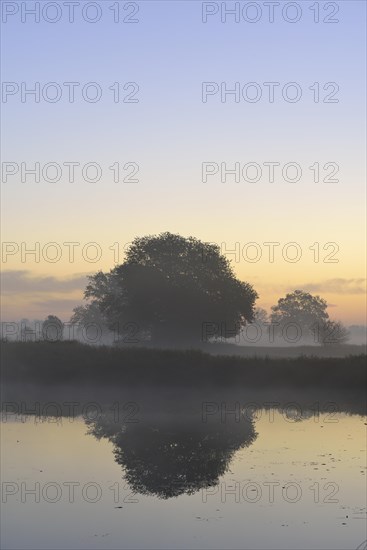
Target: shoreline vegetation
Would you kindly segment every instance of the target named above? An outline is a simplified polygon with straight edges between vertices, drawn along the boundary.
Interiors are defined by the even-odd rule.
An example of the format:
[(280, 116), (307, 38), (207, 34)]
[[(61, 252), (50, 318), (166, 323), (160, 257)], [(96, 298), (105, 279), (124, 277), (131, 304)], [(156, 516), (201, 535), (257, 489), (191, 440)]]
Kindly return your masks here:
[(1, 353), (2, 365), (1, 380), (2, 386), (9, 384), (60, 385), (86, 386), (96, 384), (103, 386), (118, 384), (122, 387), (137, 386), (227, 387), (236, 386), (260, 388), (267, 387), (355, 389), (364, 393), (367, 379), (365, 346), (346, 345), (331, 347), (266, 348), (242, 347), (226, 344), (208, 345), (203, 349), (180, 350), (130, 346), (124, 347), (91, 346), (74, 341), (49, 343), (45, 342), (2, 342)]

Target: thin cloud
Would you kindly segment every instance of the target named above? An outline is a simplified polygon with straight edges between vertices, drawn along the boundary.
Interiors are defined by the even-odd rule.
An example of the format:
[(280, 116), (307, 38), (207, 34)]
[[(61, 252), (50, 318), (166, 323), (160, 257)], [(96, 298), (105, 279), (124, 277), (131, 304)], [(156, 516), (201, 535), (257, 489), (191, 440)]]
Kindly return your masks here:
[(68, 293), (79, 290), (83, 291), (87, 283), (87, 274), (76, 274), (70, 277), (60, 278), (49, 276), (32, 275), (31, 271), (23, 270), (10, 270), (2, 272), (1, 277), (1, 290), (3, 295), (38, 293)]
[(365, 294), (366, 290), (366, 279), (362, 278), (347, 279), (341, 278), (334, 278), (336, 279), (331, 279), (318, 283), (308, 283), (300, 286), (300, 288), (310, 292), (318, 292), (341, 294)]
[(264, 283), (265, 284), (257, 284), (261, 294), (265, 291), (268, 295), (270, 293), (281, 298), (286, 293), (292, 292), (296, 290), (303, 290), (312, 293), (319, 293), (321, 296), (325, 294), (361, 295), (366, 293), (366, 278), (355, 278), (351, 279), (341, 278), (335, 278), (333, 279), (329, 279), (315, 283), (310, 283), (282, 284), (277, 285)]
[(35, 307), (40, 311), (47, 313), (51, 312), (55, 310), (69, 313), (77, 305), (75, 300), (69, 299), (51, 299), (43, 301), (35, 301), (30, 304)]

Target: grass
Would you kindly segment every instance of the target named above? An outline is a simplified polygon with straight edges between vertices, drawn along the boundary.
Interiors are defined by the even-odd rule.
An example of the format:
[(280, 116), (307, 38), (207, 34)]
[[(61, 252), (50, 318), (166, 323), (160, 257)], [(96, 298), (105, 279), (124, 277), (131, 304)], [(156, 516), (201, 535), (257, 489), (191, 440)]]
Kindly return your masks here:
[(104, 386), (115, 384), (122, 386), (175, 386), (198, 387), (206, 386), (281, 387), (303, 388), (308, 387), (364, 390), (367, 381), (366, 370), (366, 354), (343, 357), (327, 357), (305, 356), (287, 358), (245, 357), (237, 355), (214, 355), (194, 350), (166, 350), (143, 348), (94, 347), (76, 342), (39, 343), (29, 342), (7, 343), (2, 344), (2, 369), (1, 380), (2, 384), (69, 384), (75, 386), (94, 384)]

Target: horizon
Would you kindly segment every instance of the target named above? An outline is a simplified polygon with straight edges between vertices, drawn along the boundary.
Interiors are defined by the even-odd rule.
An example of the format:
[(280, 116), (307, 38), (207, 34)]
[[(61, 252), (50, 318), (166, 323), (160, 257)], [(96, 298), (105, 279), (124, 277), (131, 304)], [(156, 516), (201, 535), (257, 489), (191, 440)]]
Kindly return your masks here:
[[(93, 271), (77, 273), (64, 277), (60, 277), (46, 273), (35, 273), (28, 269), (10, 270), (3, 270), (1, 276), (2, 299), (1, 310), (3, 319), (24, 318), (38, 319), (51, 314), (58, 316), (65, 322), (70, 319), (74, 308), (85, 303), (83, 296), (88, 277), (100, 270), (107, 272), (123, 262), (122, 261), (105, 270), (101, 261), (101, 268)], [(278, 299), (295, 290), (300, 289), (323, 298), (327, 301), (330, 318), (341, 321), (345, 324), (352, 325), (367, 325), (366, 282), (365, 278), (332, 278), (315, 283), (310, 281), (296, 284), (264, 284), (257, 275), (252, 279), (239, 279), (251, 284), (260, 295), (255, 305), (270, 313), (271, 307), (277, 304)], [(233, 247), (234, 252), (228, 252), (228, 260), (232, 256), (241, 257), (241, 246)], [(237, 263), (231, 263), (238, 278)], [(115, 245), (110, 252), (113, 256), (118, 251)], [(270, 254), (271, 250), (269, 245), (263, 249)], [(361, 305), (361, 295), (365, 302)]]

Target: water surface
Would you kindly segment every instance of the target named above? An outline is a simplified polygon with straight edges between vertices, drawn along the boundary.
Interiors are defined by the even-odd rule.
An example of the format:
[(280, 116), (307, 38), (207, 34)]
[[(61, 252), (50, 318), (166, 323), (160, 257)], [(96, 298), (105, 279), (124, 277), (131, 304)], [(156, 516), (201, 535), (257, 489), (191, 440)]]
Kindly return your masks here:
[[(177, 399), (173, 396), (138, 400), (137, 395), (126, 393), (122, 399), (100, 405), (96, 399), (79, 404), (71, 416), (42, 416), (37, 409), (33, 415), (2, 415), (2, 549), (144, 548), (355, 549), (366, 539), (365, 452), (366, 418), (330, 401), (306, 406), (297, 399), (277, 407), (263, 406), (259, 395), (234, 392), (218, 399), (207, 394), (204, 399)], [(51, 413), (52, 405), (41, 404), (41, 410)]]

